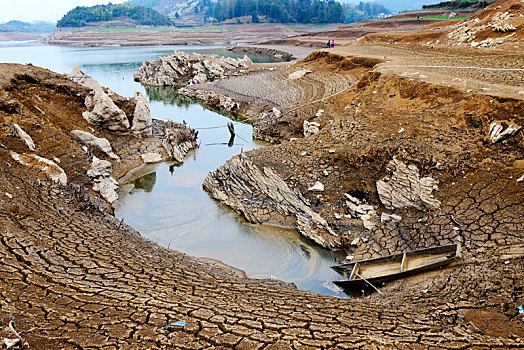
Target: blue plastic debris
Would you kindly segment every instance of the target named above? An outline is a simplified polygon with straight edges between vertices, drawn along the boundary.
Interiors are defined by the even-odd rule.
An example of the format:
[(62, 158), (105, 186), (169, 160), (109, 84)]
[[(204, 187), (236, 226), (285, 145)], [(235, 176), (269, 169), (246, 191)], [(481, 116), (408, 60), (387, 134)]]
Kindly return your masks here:
[(524, 314), (524, 310), (523, 306), (517, 306), (517, 308), (519, 312), (519, 314)]
[(174, 326), (183, 327), (187, 324), (184, 322), (178, 321), (170, 324), (172, 325), (170, 326)]
[(165, 330), (169, 329), (169, 326), (165, 326), (163, 327), (161, 328)]

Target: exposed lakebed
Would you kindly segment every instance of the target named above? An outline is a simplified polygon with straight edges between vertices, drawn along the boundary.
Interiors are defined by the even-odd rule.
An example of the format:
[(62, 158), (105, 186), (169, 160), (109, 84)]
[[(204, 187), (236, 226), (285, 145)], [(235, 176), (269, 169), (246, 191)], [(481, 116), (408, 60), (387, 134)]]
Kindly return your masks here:
[[(202, 189), (202, 182), (206, 175), (223, 164), (234, 155), (263, 145), (252, 140), (252, 129), (250, 125), (236, 121), (235, 128), (238, 135), (232, 143), (225, 125), (229, 118), (185, 99), (175, 96), (173, 88), (144, 87), (133, 81), (132, 75), (145, 60), (153, 60), (171, 53), (174, 49), (202, 53), (228, 53), (219, 47), (208, 48), (183, 46), (141, 47), (113, 47), (91, 48), (45, 46), (19, 42), (15, 43), (0, 43), (0, 57), (3, 62), (31, 63), (61, 73), (70, 72), (74, 65), (79, 65), (83, 71), (123, 96), (132, 96), (135, 90), (139, 90), (147, 96), (150, 101), (152, 116), (158, 119), (163, 117), (178, 122), (185, 121), (190, 127), (199, 129), (200, 147), (189, 154), (183, 165), (163, 163), (145, 168), (130, 181), (121, 186), (120, 198), (115, 211), (117, 217), (136, 228), (143, 236), (162, 245), (192, 255), (217, 259), (245, 271), (249, 277), (266, 278), (273, 276), (284, 281), (295, 283), (299, 288), (324, 294), (339, 295), (329, 288), (330, 281), (339, 277), (329, 267), (334, 261), (335, 254), (321, 248), (302, 237), (293, 230), (264, 226), (258, 226), (247, 223), (237, 214), (213, 201)], [(267, 56), (249, 56), (259, 62), (267, 61)]]

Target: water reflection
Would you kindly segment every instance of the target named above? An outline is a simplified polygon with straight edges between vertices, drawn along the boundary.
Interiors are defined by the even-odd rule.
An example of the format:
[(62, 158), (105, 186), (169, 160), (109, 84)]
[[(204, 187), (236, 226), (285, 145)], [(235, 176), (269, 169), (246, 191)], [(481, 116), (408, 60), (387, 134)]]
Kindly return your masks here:
[(134, 182), (134, 187), (138, 189), (142, 189), (146, 191), (147, 192), (152, 192), (154, 186), (156, 182), (156, 172), (153, 172), (137, 179)]

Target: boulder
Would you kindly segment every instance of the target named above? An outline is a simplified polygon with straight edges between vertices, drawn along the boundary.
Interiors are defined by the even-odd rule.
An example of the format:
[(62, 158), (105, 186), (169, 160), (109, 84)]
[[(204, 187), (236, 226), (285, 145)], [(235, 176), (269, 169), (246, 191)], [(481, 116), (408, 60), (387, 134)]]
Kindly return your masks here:
[(188, 151), (198, 146), (197, 145), (196, 140), (198, 132), (192, 130), (191, 135), (183, 140), (179, 140), (179, 133), (174, 129), (166, 125), (166, 129), (164, 138), (162, 141), (162, 145), (166, 150), (170, 158), (182, 163)]
[(393, 159), (388, 164), (386, 170), (390, 176), (376, 182), (377, 191), (381, 202), (389, 209), (409, 207), (414, 207), (420, 209), (427, 207), (435, 209), (440, 207), (440, 202), (432, 194), (433, 191), (438, 189), (436, 180), (430, 177), (420, 177), (418, 168), (414, 165), (407, 165), (393, 157)]
[(85, 100), (85, 104), (88, 110), (83, 113), (82, 115), (90, 124), (102, 127), (112, 131), (124, 131), (130, 129), (129, 121), (125, 113), (119, 108), (115, 104), (109, 96), (101, 90), (94, 90), (94, 94), (88, 95)]
[(142, 160), (146, 163), (157, 163), (162, 161), (162, 157), (160, 154), (156, 153), (145, 153), (141, 155)]
[(135, 91), (135, 93), (132, 99), (136, 104), (133, 114), (131, 131), (132, 130), (134, 134), (143, 135), (152, 135), (152, 120), (149, 103), (145, 97), (139, 91)]
[(94, 147), (106, 154), (110, 157), (114, 159), (119, 159), (119, 157), (114, 153), (111, 145), (106, 138), (99, 138), (87, 132), (80, 130), (74, 130), (70, 133), (79, 139), (83, 144)]
[[(494, 122), (490, 124), (489, 135), (490, 139), (493, 144), (502, 141), (511, 137), (515, 135), (522, 127), (511, 123), (502, 122), (500, 123)], [(509, 125), (504, 129), (503, 124)]]
[(320, 124), (316, 122), (310, 122), (306, 120), (304, 120), (303, 129), (304, 137), (305, 137), (318, 133), (320, 130)]
[(12, 128), (11, 129), (11, 134), (14, 136), (19, 138), (23, 140), (26, 145), (29, 149), (29, 150), (34, 151), (35, 149), (35, 145), (31, 137), (17, 124), (13, 124)]
[(93, 190), (99, 192), (108, 202), (112, 203), (119, 198), (115, 190), (118, 188), (118, 183), (111, 175), (112, 171), (112, 167), (110, 162), (93, 157), (91, 168), (87, 172), (87, 176), (94, 182), (93, 186)]
[(294, 80), (299, 79), (303, 77), (307, 74), (311, 73), (311, 71), (306, 69), (304, 69), (292, 73), (288, 75), (288, 78), (292, 80)]
[(313, 191), (320, 192), (324, 191), (324, 186), (321, 182), (317, 181), (316, 182), (312, 187), (308, 188), (308, 191)]

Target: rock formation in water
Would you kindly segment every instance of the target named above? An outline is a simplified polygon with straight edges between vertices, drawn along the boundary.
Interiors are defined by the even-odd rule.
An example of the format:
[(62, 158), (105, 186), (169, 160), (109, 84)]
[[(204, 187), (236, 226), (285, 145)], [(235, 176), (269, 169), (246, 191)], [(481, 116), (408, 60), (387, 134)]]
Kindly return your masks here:
[(250, 222), (259, 223), (277, 223), (297, 228), (300, 233), (316, 242), (322, 246), (330, 248), (340, 247), (340, 239), (325, 219), (320, 215), (312, 210), (307, 200), (297, 191), (289, 187), (283, 179), (269, 167), (260, 169), (241, 154), (228, 161), (226, 164), (207, 176), (203, 184), (204, 189), (210, 193), (212, 197), (244, 215)]
[(246, 56), (242, 59), (227, 58), (216, 55), (207, 55), (195, 54), (189, 55), (181, 51), (176, 50), (171, 56), (161, 57), (155, 61), (146, 61), (133, 76), (135, 80), (147, 85), (160, 86), (182, 86), (191, 83), (202, 83), (230, 75), (239, 70), (248, 68), (253, 62)]
[(220, 107), (230, 112), (237, 111), (240, 107), (240, 103), (233, 100), (231, 97), (211, 91), (198, 89), (181, 88), (176, 92), (180, 95), (186, 96), (191, 98), (195, 98), (201, 101), (206, 104), (214, 106)]

